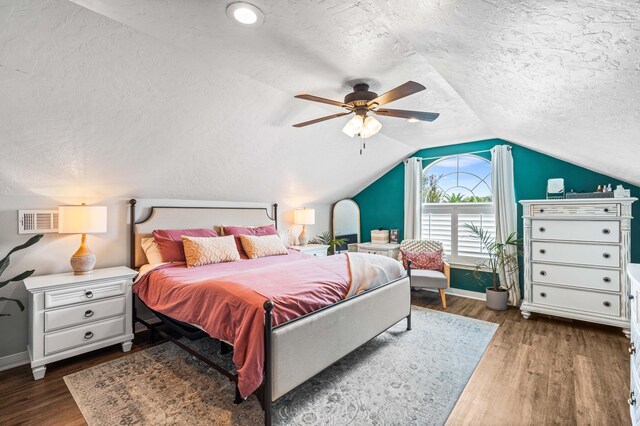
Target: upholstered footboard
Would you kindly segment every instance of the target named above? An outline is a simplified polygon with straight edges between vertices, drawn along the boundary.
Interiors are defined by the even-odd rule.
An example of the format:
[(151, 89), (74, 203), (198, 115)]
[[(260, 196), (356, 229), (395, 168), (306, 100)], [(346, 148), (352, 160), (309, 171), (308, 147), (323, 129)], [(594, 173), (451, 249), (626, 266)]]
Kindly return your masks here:
[(273, 329), (271, 346), (272, 372), (271, 400), (274, 401), (384, 331), (404, 318), (410, 319), (410, 284), (407, 276), (378, 288), (281, 325)]

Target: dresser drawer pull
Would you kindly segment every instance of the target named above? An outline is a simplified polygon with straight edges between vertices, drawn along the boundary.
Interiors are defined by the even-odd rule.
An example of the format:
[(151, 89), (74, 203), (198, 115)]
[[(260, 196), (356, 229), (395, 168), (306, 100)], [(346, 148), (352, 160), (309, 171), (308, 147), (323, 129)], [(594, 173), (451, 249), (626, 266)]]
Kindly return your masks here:
[(544, 209), (540, 209), (540, 211), (539, 209), (540, 213), (544, 213)]
[(604, 277), (603, 280), (605, 283), (609, 283), (611, 282), (611, 278), (607, 277)]
[(631, 300), (635, 299), (634, 295), (632, 294), (629, 295), (629, 300)]
[(88, 311), (85, 311), (84, 316), (85, 318), (89, 318), (93, 316), (94, 315), (94, 311), (90, 310), (86, 310)]
[(544, 255), (545, 253), (546, 255), (546, 251), (545, 249), (541, 249), (540, 248), (539, 253)]
[(544, 227), (540, 227), (539, 230), (541, 232), (545, 232), (546, 229)]
[(89, 340), (94, 337), (93, 333), (89, 331), (85, 333), (84, 338), (85, 340)]
[(612, 256), (608, 253), (603, 253), (603, 257), (606, 259), (608, 259)]
[(609, 212), (609, 209), (608, 208), (604, 208), (604, 212), (607, 213)]
[(635, 393), (634, 391), (630, 391), (629, 395), (628, 404), (632, 406), (635, 405), (636, 401), (635, 397)]
[(636, 350), (634, 342), (631, 342), (628, 350), (630, 355), (634, 355), (636, 351)]
[(605, 307), (609, 307), (611, 306), (611, 302), (607, 301), (604, 301), (603, 304)]
[(547, 297), (547, 296), (546, 292), (541, 292), (540, 295), (542, 297)]
[(602, 230), (602, 233), (606, 235), (610, 234), (611, 231), (607, 228), (606, 228)]
[(540, 270), (540, 275), (545, 276), (547, 275), (546, 271), (542, 270), (541, 272)]
[(86, 291), (85, 294), (86, 297), (90, 299), (91, 298), (93, 297), (93, 292), (91, 291)]

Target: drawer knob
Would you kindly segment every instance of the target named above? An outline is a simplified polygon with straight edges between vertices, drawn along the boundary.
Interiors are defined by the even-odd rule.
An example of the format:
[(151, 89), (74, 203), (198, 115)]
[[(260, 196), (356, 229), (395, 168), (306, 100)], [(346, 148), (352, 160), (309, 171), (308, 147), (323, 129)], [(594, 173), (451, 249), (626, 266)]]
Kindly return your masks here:
[(634, 355), (636, 351), (635, 345), (633, 341), (630, 344), (629, 348), (628, 350), (630, 355)]
[(635, 397), (635, 393), (634, 391), (630, 391), (629, 395), (628, 404), (632, 406), (635, 405), (636, 401)]
[(94, 315), (94, 311), (90, 310), (86, 310), (88, 311), (85, 311), (84, 316), (85, 318), (89, 318), (93, 316)]
[(544, 209), (540, 209), (540, 211), (539, 209), (540, 213), (544, 213)]
[(540, 248), (539, 253), (544, 255), (545, 253), (546, 255), (546, 251), (545, 249), (541, 249)]
[(546, 292), (541, 292), (540, 295), (542, 297), (547, 297), (547, 296)]
[(609, 307), (611, 306), (611, 302), (607, 301), (604, 301), (603, 304), (605, 307)]
[(546, 276), (547, 272), (546, 274), (546, 271), (542, 270), (541, 272), (540, 270), (540, 275), (542, 276)]
[(607, 277), (604, 277), (603, 280), (605, 283), (609, 283), (611, 282), (611, 278)]
[(89, 331), (85, 333), (84, 338), (85, 340), (89, 340), (94, 337), (93, 333)]
[(607, 228), (606, 228), (602, 230), (602, 233), (606, 235), (610, 234), (610, 230)]
[(610, 211), (609, 210), (608, 208), (604, 208), (604, 212), (606, 213)]
[(544, 232), (547, 230), (543, 227), (540, 227), (539, 230), (540, 232)]
[(86, 290), (85, 295), (88, 298), (92, 298), (93, 296), (93, 292), (91, 291), (87, 291)]
[(631, 300), (635, 299), (634, 295), (632, 294), (629, 295), (629, 300)]
[(603, 257), (606, 259), (609, 259), (611, 255), (608, 253), (603, 253)]

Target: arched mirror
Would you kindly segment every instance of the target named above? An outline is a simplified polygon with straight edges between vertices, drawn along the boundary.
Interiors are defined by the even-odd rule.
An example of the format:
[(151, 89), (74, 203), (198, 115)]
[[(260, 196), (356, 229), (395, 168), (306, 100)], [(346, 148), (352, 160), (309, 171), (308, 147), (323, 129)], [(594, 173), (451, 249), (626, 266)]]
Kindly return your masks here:
[(332, 228), (334, 239), (338, 240), (342, 239), (347, 241), (343, 244), (336, 246), (336, 252), (348, 251), (348, 244), (355, 244), (360, 242), (360, 210), (358, 204), (354, 201), (350, 199), (343, 199), (334, 204), (332, 213), (333, 221)]

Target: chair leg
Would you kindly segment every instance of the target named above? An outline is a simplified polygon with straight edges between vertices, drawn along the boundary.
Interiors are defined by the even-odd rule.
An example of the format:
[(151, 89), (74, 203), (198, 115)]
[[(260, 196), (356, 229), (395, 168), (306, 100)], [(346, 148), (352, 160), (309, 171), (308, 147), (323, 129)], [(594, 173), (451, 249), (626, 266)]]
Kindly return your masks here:
[(446, 302), (446, 298), (445, 289), (441, 288), (440, 287), (439, 292), (441, 299), (443, 308), (445, 311), (447, 307)]

